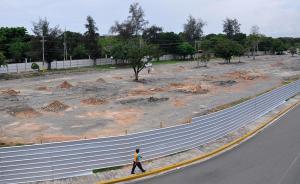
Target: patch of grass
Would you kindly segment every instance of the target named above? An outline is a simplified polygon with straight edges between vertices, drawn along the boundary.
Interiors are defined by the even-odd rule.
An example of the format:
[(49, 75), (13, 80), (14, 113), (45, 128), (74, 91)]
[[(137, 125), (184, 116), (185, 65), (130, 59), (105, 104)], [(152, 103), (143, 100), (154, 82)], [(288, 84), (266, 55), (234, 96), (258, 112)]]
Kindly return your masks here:
[(152, 61), (151, 63), (154, 65), (169, 64), (174, 64), (187, 62), (188, 61), (180, 60), (166, 60), (164, 61)]
[(94, 168), (93, 173), (101, 173), (102, 172), (115, 170), (120, 169), (123, 167), (121, 166), (114, 166), (116, 167), (111, 167), (99, 169), (95, 169)]
[(296, 76), (289, 77), (285, 79), (284, 80), (282, 83), (284, 85), (290, 84), (291, 83), (300, 79), (300, 75), (296, 75)]

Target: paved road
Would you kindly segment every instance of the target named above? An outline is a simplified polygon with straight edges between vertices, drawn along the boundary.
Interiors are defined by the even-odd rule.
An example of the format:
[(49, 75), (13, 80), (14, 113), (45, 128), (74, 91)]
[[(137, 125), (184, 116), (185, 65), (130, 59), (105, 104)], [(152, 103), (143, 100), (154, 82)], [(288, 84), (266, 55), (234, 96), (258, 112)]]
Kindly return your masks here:
[(259, 134), (232, 150), (218, 156), (203, 163), (197, 164), (171, 172), (167, 174), (142, 181), (136, 182), (136, 184), (140, 183), (143, 184), (300, 184), (300, 106), (297, 107), (289, 112), (279, 120)]

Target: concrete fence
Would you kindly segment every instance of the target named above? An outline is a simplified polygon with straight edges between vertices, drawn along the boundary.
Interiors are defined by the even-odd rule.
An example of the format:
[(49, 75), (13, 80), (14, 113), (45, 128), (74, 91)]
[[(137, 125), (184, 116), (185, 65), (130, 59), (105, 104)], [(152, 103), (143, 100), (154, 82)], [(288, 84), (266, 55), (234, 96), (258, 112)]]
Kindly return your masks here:
[[(94, 62), (93, 60), (89, 59), (81, 59), (79, 60), (75, 60), (55, 61), (51, 62), (51, 68), (54, 69), (58, 69), (82, 67), (86, 67), (93, 66)], [(13, 73), (28, 72), (33, 71), (31, 68), (32, 63), (28, 62), (29, 63), (18, 63), (8, 64), (7, 67), (1, 67), (0, 70), (0, 74), (3, 73)], [(96, 60), (96, 65), (113, 65), (118, 63), (116, 62), (120, 63), (120, 60), (119, 62), (113, 59), (109, 58), (101, 58)], [(170, 55), (164, 55), (160, 57), (160, 60), (171, 60), (176, 58), (176, 56)], [(47, 69), (48, 65), (45, 61), (44, 65), (43, 62), (34, 62), (40, 66), (40, 69)], [(126, 60), (125, 63), (127, 63)]]

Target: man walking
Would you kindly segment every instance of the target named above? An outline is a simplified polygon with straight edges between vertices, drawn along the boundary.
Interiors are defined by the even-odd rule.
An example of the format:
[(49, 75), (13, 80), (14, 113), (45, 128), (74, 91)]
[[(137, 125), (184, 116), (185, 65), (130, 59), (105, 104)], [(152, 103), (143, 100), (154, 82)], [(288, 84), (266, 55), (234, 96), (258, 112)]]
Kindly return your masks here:
[(141, 158), (142, 158), (140, 154), (139, 153), (139, 149), (136, 149), (135, 153), (134, 154), (133, 166), (132, 169), (131, 174), (135, 174), (134, 171), (135, 173), (135, 169), (137, 165), (139, 169), (143, 172), (147, 171), (143, 169), (140, 160), (141, 162)]

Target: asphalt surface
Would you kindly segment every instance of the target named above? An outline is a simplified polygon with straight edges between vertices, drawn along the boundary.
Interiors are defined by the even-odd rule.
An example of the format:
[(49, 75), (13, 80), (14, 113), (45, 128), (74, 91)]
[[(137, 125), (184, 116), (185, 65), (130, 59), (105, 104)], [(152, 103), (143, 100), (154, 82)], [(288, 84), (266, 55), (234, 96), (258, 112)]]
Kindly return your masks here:
[(140, 181), (133, 183), (150, 184), (300, 184), (300, 105), (286, 114), (263, 131), (257, 135), (235, 148), (220, 155), (204, 162), (179, 169), (163, 175)]

